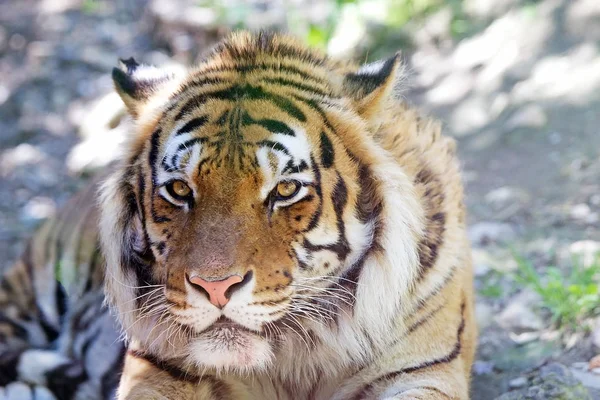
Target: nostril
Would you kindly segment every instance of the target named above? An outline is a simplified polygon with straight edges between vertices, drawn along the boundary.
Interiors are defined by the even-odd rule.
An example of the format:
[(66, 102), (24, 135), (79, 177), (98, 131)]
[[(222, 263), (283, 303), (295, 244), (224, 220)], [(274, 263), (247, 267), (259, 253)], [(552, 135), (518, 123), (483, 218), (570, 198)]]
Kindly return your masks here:
[(196, 282), (193, 281), (188, 274), (186, 274), (186, 278), (188, 281), (188, 282), (193, 288), (202, 293), (208, 298), (210, 298), (210, 295), (208, 291), (201, 285)]
[(240, 289), (244, 286), (249, 282), (251, 281), (253, 274), (252, 270), (246, 273), (241, 281), (230, 286), (225, 292), (225, 297), (229, 299), (234, 292)]

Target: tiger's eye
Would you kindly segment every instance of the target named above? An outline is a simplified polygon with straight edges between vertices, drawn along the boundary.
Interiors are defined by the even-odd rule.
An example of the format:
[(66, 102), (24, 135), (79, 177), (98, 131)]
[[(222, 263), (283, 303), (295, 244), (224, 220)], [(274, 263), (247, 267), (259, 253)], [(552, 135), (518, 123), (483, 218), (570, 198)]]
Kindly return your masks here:
[(182, 197), (186, 197), (190, 195), (191, 194), (191, 190), (189, 186), (185, 183), (183, 181), (177, 180), (172, 183), (172, 189), (174, 193), (178, 196)]
[(277, 185), (276, 192), (277, 190), (277, 195), (281, 198), (286, 198), (291, 197), (296, 194), (297, 191), (299, 190), (300, 186), (298, 182), (290, 181), (286, 181), (288, 182), (281, 182)]

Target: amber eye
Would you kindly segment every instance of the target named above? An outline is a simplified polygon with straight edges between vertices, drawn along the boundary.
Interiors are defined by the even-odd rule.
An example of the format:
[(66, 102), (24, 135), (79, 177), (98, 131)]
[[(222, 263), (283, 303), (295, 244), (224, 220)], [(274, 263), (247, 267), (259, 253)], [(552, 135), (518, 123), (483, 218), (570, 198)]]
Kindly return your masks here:
[(181, 200), (189, 200), (192, 194), (191, 188), (184, 182), (180, 180), (176, 180), (169, 182), (166, 186), (168, 193), (176, 199)]
[(294, 196), (299, 190), (301, 186), (299, 182), (293, 181), (284, 181), (286, 182), (281, 182), (277, 184), (276, 190), (276, 194), (279, 199), (287, 199)]

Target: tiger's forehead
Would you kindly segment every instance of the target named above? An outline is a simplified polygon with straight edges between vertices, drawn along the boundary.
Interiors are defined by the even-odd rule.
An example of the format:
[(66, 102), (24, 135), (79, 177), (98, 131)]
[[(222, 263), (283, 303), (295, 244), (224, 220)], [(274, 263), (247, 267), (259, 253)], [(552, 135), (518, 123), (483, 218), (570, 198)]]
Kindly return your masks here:
[[(161, 184), (175, 177), (183, 175), (196, 179), (215, 169), (221, 169), (220, 178), (230, 179), (249, 174), (258, 175), (267, 188), (281, 176), (288, 175), (303, 181), (311, 181), (310, 173), (311, 159), (315, 134), (312, 128), (303, 122), (308, 116), (298, 105), (293, 108), (280, 107), (263, 98), (255, 98), (251, 95), (247, 98), (242, 97), (235, 101), (209, 98), (170, 123), (165, 120), (162, 124), (164, 131), (157, 143), (157, 152), (160, 156), (160, 163), (157, 159), (157, 184)], [(171, 112), (180, 112), (176, 108)]]

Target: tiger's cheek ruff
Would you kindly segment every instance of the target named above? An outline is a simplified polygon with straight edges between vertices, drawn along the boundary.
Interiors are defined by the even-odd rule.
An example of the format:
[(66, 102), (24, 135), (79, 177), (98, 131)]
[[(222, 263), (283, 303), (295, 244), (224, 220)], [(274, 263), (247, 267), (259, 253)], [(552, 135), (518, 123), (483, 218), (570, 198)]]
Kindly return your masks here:
[[(383, 209), (380, 218), (383, 224), (378, 240), (378, 249), (366, 260), (360, 276), (360, 284), (357, 288), (357, 300), (355, 317), (359, 326), (367, 326), (375, 328), (371, 332), (371, 337), (376, 340), (390, 329), (390, 325), (415, 282), (419, 259), (416, 247), (423, 228), (423, 210), (418, 202), (409, 179), (397, 165), (385, 157), (380, 164), (372, 167), (383, 199)], [(372, 312), (379, 309), (378, 313)]]
[(133, 271), (122, 267), (123, 248), (127, 248), (131, 245), (125, 242), (127, 238), (125, 225), (128, 221), (130, 216), (125, 214), (127, 207), (122, 191), (124, 177), (119, 173), (114, 173), (102, 185), (100, 193), (101, 212), (100, 219), (100, 236), (106, 262), (106, 276), (105, 281), (107, 300), (117, 311), (119, 318), (125, 329), (133, 324), (136, 319), (133, 311), (135, 307), (135, 289), (138, 285), (138, 280)]

